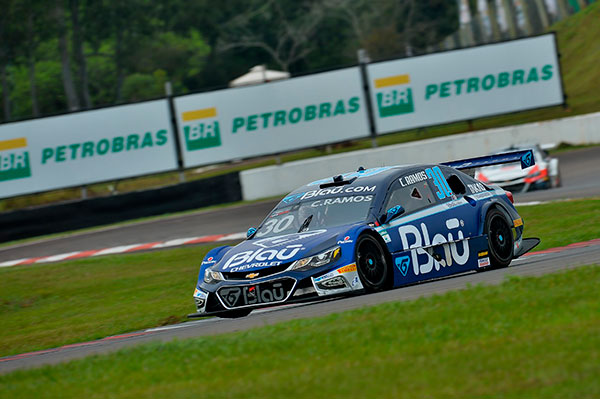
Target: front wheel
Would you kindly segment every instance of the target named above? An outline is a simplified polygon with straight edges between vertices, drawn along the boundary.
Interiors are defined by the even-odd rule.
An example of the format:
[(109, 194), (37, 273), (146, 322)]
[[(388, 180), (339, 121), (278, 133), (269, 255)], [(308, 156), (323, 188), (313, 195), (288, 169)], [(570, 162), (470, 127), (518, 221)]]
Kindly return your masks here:
[(369, 235), (361, 235), (358, 240), (355, 248), (355, 256), (357, 267), (357, 272), (365, 290), (369, 292), (380, 291), (390, 287), (392, 282), (391, 271), (383, 248), (377, 239)]
[(502, 212), (496, 209), (492, 209), (486, 216), (485, 231), (487, 235), (490, 263), (493, 268), (507, 267), (513, 259), (513, 252), (514, 240), (511, 228), (504, 215)]

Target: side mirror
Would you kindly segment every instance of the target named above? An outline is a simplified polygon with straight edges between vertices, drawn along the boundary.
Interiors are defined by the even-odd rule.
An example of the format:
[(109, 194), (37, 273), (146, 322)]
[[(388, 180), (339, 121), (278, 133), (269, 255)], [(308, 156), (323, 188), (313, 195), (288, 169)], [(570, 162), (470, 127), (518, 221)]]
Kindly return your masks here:
[(381, 215), (380, 220), (380, 224), (383, 224), (389, 222), (393, 219), (405, 213), (405, 209), (401, 206), (397, 205), (393, 207), (388, 209), (385, 214)]
[(256, 233), (257, 229), (253, 227), (250, 227), (247, 232), (246, 237), (249, 238), (251, 237)]

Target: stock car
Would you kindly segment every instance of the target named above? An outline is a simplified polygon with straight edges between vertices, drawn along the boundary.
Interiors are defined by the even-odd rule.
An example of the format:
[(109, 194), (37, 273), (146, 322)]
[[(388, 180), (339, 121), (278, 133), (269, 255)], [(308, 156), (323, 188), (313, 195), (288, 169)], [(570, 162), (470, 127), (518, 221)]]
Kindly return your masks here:
[(511, 192), (480, 182), (469, 175), (476, 167), (519, 161), (524, 169), (535, 163), (532, 150), (527, 150), (438, 164), (381, 167), (370, 169), (359, 167), (357, 171), (309, 183), (284, 197), (258, 227), (249, 229), (246, 240), (235, 246), (217, 247), (208, 252), (201, 263), (197, 284), (193, 296), (197, 311), (189, 317), (213, 315), (224, 317), (243, 317), (258, 308), (325, 297), (386, 290), (459, 273), (505, 267), (539, 243), (537, 238), (523, 238), (523, 221), (514, 207)]
[(497, 185), (505, 189), (515, 192), (525, 192), (537, 189), (544, 189), (560, 187), (561, 183), (561, 179), (558, 159), (550, 157), (548, 153), (538, 145), (535, 145), (522, 148), (513, 147), (499, 151), (499, 153), (527, 148), (531, 148), (537, 163), (530, 167), (523, 169), (516, 163), (505, 165), (497, 165), (480, 168), (476, 170), (474, 178), (484, 183)]

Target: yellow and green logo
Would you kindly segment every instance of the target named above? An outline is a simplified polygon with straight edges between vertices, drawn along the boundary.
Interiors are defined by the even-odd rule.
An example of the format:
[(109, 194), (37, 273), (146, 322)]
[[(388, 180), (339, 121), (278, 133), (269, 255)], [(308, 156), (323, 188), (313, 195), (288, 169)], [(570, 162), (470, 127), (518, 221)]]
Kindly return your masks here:
[(194, 122), (183, 126), (187, 150), (191, 151), (221, 146), (221, 141), (219, 123), (216, 119), (217, 115), (217, 111), (216, 107), (211, 107), (192, 111), (182, 112), (182, 118), (183, 122)]
[(0, 141), (0, 181), (4, 181), (23, 178), (27, 178), (31, 176), (31, 172), (29, 154), (27, 150), (27, 139), (23, 137), (8, 140)]
[(397, 75), (374, 79), (375, 89), (384, 89), (376, 93), (377, 103), (379, 115), (381, 117), (395, 116), (414, 112), (414, 106), (412, 93), (412, 89), (407, 86), (410, 82), (410, 77), (407, 73), (402, 75)]

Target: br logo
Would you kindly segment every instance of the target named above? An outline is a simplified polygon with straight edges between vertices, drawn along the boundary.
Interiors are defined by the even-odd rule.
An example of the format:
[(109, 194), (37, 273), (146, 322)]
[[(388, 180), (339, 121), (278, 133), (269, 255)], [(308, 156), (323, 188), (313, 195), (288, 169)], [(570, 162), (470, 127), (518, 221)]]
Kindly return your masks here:
[(398, 75), (381, 78), (375, 80), (375, 89), (384, 89), (376, 93), (377, 103), (379, 115), (381, 117), (395, 116), (414, 112), (414, 106), (411, 88), (407, 86), (410, 82), (410, 77), (407, 73), (403, 75)]
[(31, 172), (29, 154), (27, 150), (27, 139), (23, 136), (22, 138), (0, 141), (0, 181), (4, 181), (23, 178), (27, 178), (31, 176)]
[(395, 263), (397, 267), (403, 276), (406, 276), (410, 266), (410, 257), (408, 256), (403, 256), (395, 259)]
[(187, 150), (191, 151), (221, 146), (219, 123), (216, 119), (217, 111), (215, 107), (183, 112), (182, 119), (183, 123), (190, 122), (194, 123), (186, 124), (183, 127)]

